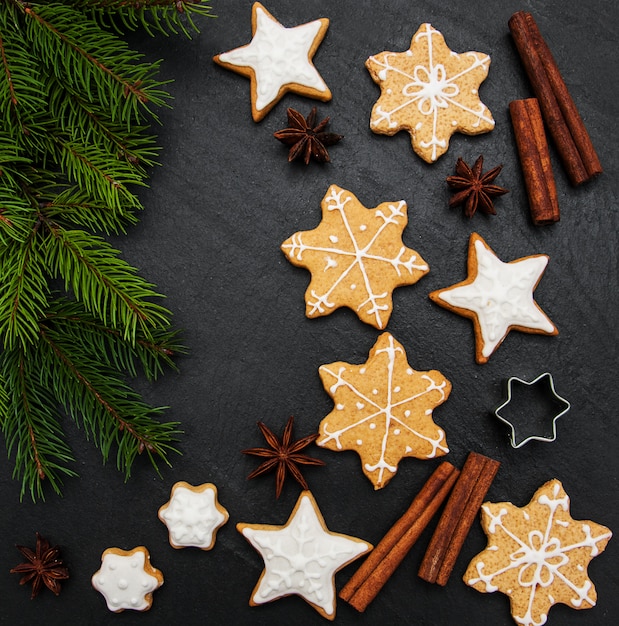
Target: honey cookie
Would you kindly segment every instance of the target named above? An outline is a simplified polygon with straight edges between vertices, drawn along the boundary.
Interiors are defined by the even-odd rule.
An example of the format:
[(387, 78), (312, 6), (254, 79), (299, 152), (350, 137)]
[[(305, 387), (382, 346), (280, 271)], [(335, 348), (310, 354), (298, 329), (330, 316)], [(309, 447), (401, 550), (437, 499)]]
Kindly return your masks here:
[(494, 128), (495, 123), (489, 110), (481, 101), (478, 94), (479, 87), (488, 75), (490, 56), (474, 51), (457, 54), (448, 48), (441, 33), (425, 22), (412, 38), (410, 49), (403, 52), (384, 52), (370, 57), (365, 64), (372, 78), (381, 87), (381, 95), (371, 111), (370, 127), (375, 133), (393, 135), (402, 129), (410, 133), (413, 150), (425, 161), (432, 163), (447, 151), (451, 136), (456, 132), (472, 135), (488, 132)]
[(429, 267), (417, 252), (405, 246), (402, 241), (402, 233), (407, 223), (407, 204), (403, 201), (385, 202), (372, 209), (365, 208), (352, 193), (332, 184), (322, 200), (322, 221), (316, 229), (295, 233), (280, 246), (291, 263), (310, 270), (312, 277), (305, 294), (306, 316), (312, 318), (327, 315), (342, 306), (352, 308), (362, 321), (379, 329), (386, 326), (392, 311), (392, 292), (394, 288), (415, 283), (429, 271)]
[(381, 334), (370, 352), (367, 362), (360, 365), (338, 362), (320, 366), (319, 371), (324, 388), (334, 401), (334, 410), (320, 422), (317, 445), (336, 451), (353, 450), (361, 457), (363, 472), (377, 489), (384, 487), (397, 472), (399, 461), (405, 457), (428, 459), (442, 456), (449, 452), (443, 430), (435, 424), (432, 418), (432, 410), (444, 402), (450, 394), (452, 384), (438, 371), (415, 371), (409, 366), (404, 348), (389, 332)]
[(163, 577), (162, 572), (151, 565), (149, 552), (145, 547), (139, 546), (130, 551), (126, 551), (118, 548), (108, 548), (103, 552), (101, 567), (92, 577), (91, 581), (94, 588), (104, 596), (107, 606), (110, 611), (118, 613), (128, 609), (139, 611), (146, 611), (150, 609), (153, 601), (153, 592), (163, 584)]
[(561, 603), (576, 609), (586, 609), (594, 606), (597, 598), (596, 590), (588, 575), (587, 568), (590, 561), (604, 550), (612, 535), (610, 529), (591, 521), (574, 520), (570, 513), (570, 501), (560, 481), (553, 479), (538, 489), (529, 504), (521, 508), (507, 502), (483, 503), (481, 524), (489, 540), (486, 549), (472, 559), (464, 575), (465, 583), (483, 593), (500, 591), (509, 597), (513, 619), (523, 626), (541, 625), (546, 622), (549, 610), (554, 604)]
[(486, 363), (511, 330), (537, 334), (558, 335), (558, 330), (534, 300), (533, 295), (550, 258), (543, 254), (531, 255), (505, 263), (500, 260), (479, 234), (473, 232), (469, 240), (468, 263), (468, 277), (463, 281), (446, 288), (431, 292), (429, 296), (435, 303), (473, 321), (475, 334), (475, 354), (477, 363)]
[(351, 562), (372, 549), (372, 545), (357, 538), (333, 532), (328, 529), (312, 493), (306, 490), (301, 493), (287, 522), (284, 526), (238, 523), (236, 528), (262, 556), (265, 567), (251, 596), (250, 605), (256, 606), (291, 595), (299, 595), (319, 612), (324, 617), (331, 620), (335, 618), (336, 604), (334, 576), (337, 572)]
[(186, 482), (180, 481), (173, 485), (170, 500), (159, 509), (158, 516), (168, 529), (170, 546), (178, 549), (188, 547), (196, 547), (207, 551), (214, 547), (217, 530), (227, 522), (229, 517), (227, 510), (217, 500), (217, 488), (212, 483), (207, 483), (197, 486), (193, 486)]
[(312, 59), (324, 37), (329, 25), (329, 19), (322, 18), (294, 27), (286, 28), (275, 19), (260, 2), (254, 2), (252, 9), (252, 41), (246, 45), (215, 56), (214, 61), (220, 65), (250, 79), (252, 118), (257, 122), (263, 119), (267, 114), (284, 95), (289, 92), (324, 101), (331, 100), (331, 92), (313, 64)]

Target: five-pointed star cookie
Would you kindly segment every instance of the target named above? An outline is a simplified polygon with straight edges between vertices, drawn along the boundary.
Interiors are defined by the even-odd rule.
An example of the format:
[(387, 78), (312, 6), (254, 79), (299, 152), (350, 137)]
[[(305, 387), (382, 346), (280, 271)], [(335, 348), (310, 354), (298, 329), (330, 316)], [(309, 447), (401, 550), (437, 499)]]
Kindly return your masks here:
[(396, 287), (415, 283), (430, 270), (416, 251), (406, 247), (402, 241), (402, 233), (407, 223), (407, 207), (404, 201), (383, 203), (373, 209), (366, 209), (352, 193), (332, 184), (322, 201), (322, 221), (316, 229), (296, 233), (282, 244), (281, 248), (292, 264), (308, 269), (313, 276), (305, 294), (306, 314), (310, 318), (327, 315), (339, 307), (346, 306), (354, 310), (362, 321), (382, 330), (386, 325), (392, 312), (392, 291)]
[(487, 76), (490, 63), (490, 56), (477, 52), (454, 53), (448, 48), (441, 33), (425, 22), (412, 38), (410, 49), (399, 53), (385, 51), (369, 58), (365, 64), (373, 79), (381, 87), (381, 94), (371, 113), (370, 126), (373, 131), (380, 134), (393, 135), (401, 130), (409, 131), (414, 151), (427, 162), (434, 162), (447, 151), (450, 137), (455, 132), (474, 135), (490, 131), (494, 128), (494, 121), (490, 112), (478, 97), (479, 86)]
[(548, 262), (548, 256), (541, 254), (528, 256), (506, 263), (499, 260), (493, 251), (476, 232), (470, 236), (468, 259), (468, 278), (454, 285), (430, 293), (429, 297), (437, 304), (473, 321), (476, 341), (476, 359), (478, 363), (486, 363), (511, 330), (540, 334), (557, 335), (558, 330), (534, 300), (533, 293), (539, 282)]
[(359, 365), (337, 362), (321, 366), (319, 372), (325, 389), (335, 402), (334, 410), (320, 422), (317, 445), (336, 451), (355, 450), (361, 458), (363, 471), (377, 490), (384, 487), (396, 473), (399, 461), (404, 457), (427, 459), (445, 455), (448, 451), (444, 431), (435, 424), (432, 418), (432, 410), (445, 401), (451, 390), (451, 383), (437, 371), (415, 371), (409, 366), (404, 347), (387, 332), (379, 336), (366, 363)]
[(328, 19), (322, 18), (291, 28), (284, 27), (258, 2), (254, 2), (252, 9), (252, 41), (246, 45), (215, 56), (214, 61), (224, 67), (249, 78), (251, 83), (252, 118), (257, 122), (263, 119), (284, 94), (290, 92), (324, 101), (331, 100), (331, 92), (313, 64), (312, 59), (326, 33), (329, 23)]
[(193, 486), (183, 481), (178, 481), (172, 488), (170, 500), (159, 509), (158, 518), (168, 527), (170, 544), (175, 548), (195, 547), (205, 550), (211, 550), (215, 543), (217, 530), (227, 522), (229, 516), (227, 510), (217, 501), (217, 490), (214, 484), (207, 483), (197, 486)]
[(265, 568), (251, 596), (250, 605), (256, 606), (293, 594), (301, 596), (322, 615), (332, 621), (335, 617), (335, 586), (334, 579), (336, 572), (360, 556), (370, 551), (373, 546), (357, 538), (329, 531), (311, 492), (303, 490), (287, 523), (281, 526), (239, 523), (237, 529), (263, 557)]
[(570, 501), (560, 482), (554, 478), (538, 489), (529, 504), (521, 508), (508, 502), (484, 503), (482, 507), (482, 526), (488, 538), (487, 548), (471, 561), (464, 575), (465, 583), (484, 593), (499, 591), (509, 596), (512, 615), (516, 622), (524, 626), (538, 626), (546, 622), (549, 609), (556, 603), (562, 603), (577, 609), (586, 609), (595, 605), (597, 594), (587, 572), (589, 562), (604, 550), (611, 537), (610, 529), (591, 521), (574, 520), (570, 514)]
[(149, 552), (145, 547), (139, 546), (130, 551), (126, 551), (118, 548), (108, 548), (102, 553), (101, 567), (92, 577), (91, 581), (94, 588), (104, 596), (108, 609), (113, 612), (121, 612), (127, 609), (142, 611), (150, 609), (153, 599), (153, 592), (163, 584), (163, 577), (162, 572), (151, 565)]

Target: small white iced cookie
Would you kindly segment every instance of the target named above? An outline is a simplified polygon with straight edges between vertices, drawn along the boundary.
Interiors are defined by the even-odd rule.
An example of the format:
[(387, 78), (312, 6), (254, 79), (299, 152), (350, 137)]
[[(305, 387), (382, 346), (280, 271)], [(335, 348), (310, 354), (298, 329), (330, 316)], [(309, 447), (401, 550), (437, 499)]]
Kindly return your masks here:
[(119, 612), (129, 609), (139, 611), (147, 611), (152, 605), (152, 593), (163, 584), (163, 573), (151, 565), (149, 552), (145, 547), (139, 546), (130, 551), (126, 551), (118, 548), (108, 548), (103, 552), (101, 567), (92, 577), (91, 581), (94, 588), (104, 596), (109, 610), (113, 612)]
[(172, 488), (170, 500), (159, 509), (158, 514), (159, 519), (167, 526), (169, 533), (169, 543), (175, 548), (195, 547), (205, 550), (211, 550), (215, 543), (217, 530), (227, 522), (229, 517), (227, 510), (218, 503), (216, 486), (208, 482), (198, 486), (193, 486), (183, 481), (179, 481)]
[(261, 121), (286, 92), (290, 92), (323, 101), (331, 100), (331, 92), (313, 64), (312, 59), (326, 33), (329, 23), (328, 19), (322, 18), (294, 27), (286, 28), (275, 19), (260, 2), (254, 2), (252, 9), (252, 39), (250, 43), (215, 56), (214, 62), (251, 80), (251, 94), (252, 116), (255, 122)]

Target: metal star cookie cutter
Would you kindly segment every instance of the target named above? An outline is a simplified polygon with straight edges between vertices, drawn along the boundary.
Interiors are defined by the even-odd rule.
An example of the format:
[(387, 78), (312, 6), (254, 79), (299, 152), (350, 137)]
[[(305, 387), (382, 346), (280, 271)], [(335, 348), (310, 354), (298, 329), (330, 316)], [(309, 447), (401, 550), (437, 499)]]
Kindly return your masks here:
[[(527, 443), (532, 440), (551, 442), (555, 441), (557, 437), (556, 423), (558, 419), (566, 413), (571, 407), (570, 403), (556, 392), (553, 379), (551, 373), (545, 372), (540, 375), (531, 382), (515, 377), (510, 377), (507, 381), (507, 400), (497, 408), (495, 409), (494, 413), (498, 419), (509, 426), (511, 430), (510, 437), (510, 442), (513, 448), (517, 449), (523, 446)], [(548, 404), (553, 404), (559, 409), (558, 412), (552, 411), (552, 436), (546, 436), (533, 434), (526, 437), (520, 442), (516, 443), (516, 427), (513, 416), (509, 420), (505, 415), (507, 407), (512, 403), (514, 394), (513, 388), (515, 383), (531, 388), (536, 387), (545, 386), (545, 399)]]

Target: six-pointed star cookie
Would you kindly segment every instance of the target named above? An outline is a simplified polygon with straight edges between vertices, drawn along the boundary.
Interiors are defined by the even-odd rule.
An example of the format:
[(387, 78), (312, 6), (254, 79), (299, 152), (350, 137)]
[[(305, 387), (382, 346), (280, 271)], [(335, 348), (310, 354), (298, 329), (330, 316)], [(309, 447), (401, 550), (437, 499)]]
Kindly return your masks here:
[(301, 596), (323, 616), (332, 620), (335, 616), (335, 584), (334, 579), (336, 572), (360, 556), (371, 550), (373, 546), (357, 538), (329, 531), (311, 492), (303, 490), (287, 523), (281, 526), (239, 523), (237, 529), (263, 557), (265, 568), (251, 596), (250, 605), (256, 606), (293, 594)]
[(490, 131), (494, 128), (494, 121), (490, 112), (478, 97), (479, 86), (487, 76), (490, 63), (490, 56), (477, 52), (454, 53), (448, 48), (442, 34), (426, 23), (421, 25), (413, 37), (408, 51), (398, 53), (386, 51), (371, 57), (366, 61), (366, 66), (373, 79), (381, 87), (381, 95), (371, 111), (370, 128), (378, 134), (393, 135), (401, 130), (409, 131), (414, 151), (427, 162), (433, 162), (447, 151), (450, 137), (455, 132), (474, 135)]
[(500, 260), (477, 232), (470, 236), (468, 259), (468, 278), (454, 285), (430, 293), (429, 297), (439, 305), (472, 320), (474, 324), (476, 343), (476, 359), (478, 363), (486, 363), (511, 330), (518, 330), (523, 332), (552, 335), (558, 334), (558, 330), (533, 299), (533, 293), (539, 282), (548, 262), (548, 256), (541, 254), (529, 256), (505, 263)]
[(257, 122), (264, 118), (286, 92), (291, 92), (324, 101), (331, 100), (331, 92), (313, 64), (312, 59), (326, 33), (329, 23), (328, 19), (322, 18), (291, 28), (285, 28), (258, 2), (254, 2), (252, 9), (252, 39), (249, 44), (215, 56), (214, 61), (224, 67), (249, 78), (251, 83), (252, 118)]
[(292, 264), (308, 269), (313, 276), (305, 294), (306, 314), (310, 318), (327, 315), (343, 305), (353, 309), (362, 321), (382, 330), (386, 325), (392, 312), (392, 291), (396, 287), (415, 283), (430, 270), (416, 251), (406, 247), (402, 241), (402, 233), (407, 223), (407, 207), (404, 201), (383, 203), (373, 209), (366, 209), (352, 193), (332, 184), (322, 201), (322, 221), (316, 229), (296, 233), (282, 244), (281, 248)]
[(195, 547), (205, 550), (210, 550), (214, 547), (217, 530), (227, 522), (229, 516), (227, 510), (218, 503), (216, 486), (208, 482), (198, 486), (193, 486), (183, 481), (179, 481), (172, 486), (171, 499), (158, 510), (158, 518), (168, 527), (170, 544), (175, 548)]
[(163, 584), (163, 577), (162, 572), (151, 565), (149, 552), (145, 547), (139, 546), (130, 551), (126, 551), (118, 548), (108, 548), (103, 552), (101, 567), (92, 577), (91, 581), (94, 588), (104, 596), (109, 610), (113, 612), (121, 612), (127, 609), (142, 611), (150, 609), (153, 600), (152, 593)]
[(334, 410), (321, 421), (317, 445), (336, 451), (355, 450), (361, 458), (363, 471), (377, 490), (384, 487), (396, 473), (399, 461), (404, 457), (426, 459), (444, 455), (448, 452), (444, 431), (435, 424), (432, 418), (432, 410), (445, 401), (451, 390), (451, 383), (437, 371), (415, 371), (409, 366), (403, 346), (389, 333), (382, 333), (370, 353), (367, 362), (361, 365), (337, 362), (321, 366), (319, 372), (325, 389), (335, 402)]
[(570, 513), (570, 501), (560, 482), (554, 478), (539, 488), (528, 505), (521, 508), (507, 502), (483, 503), (481, 524), (488, 539), (487, 547), (471, 561), (463, 577), (466, 584), (484, 593), (499, 591), (509, 596), (513, 620), (524, 626), (538, 626), (546, 622), (549, 609), (556, 603), (562, 603), (577, 609), (586, 609), (595, 605), (597, 594), (587, 572), (588, 562), (604, 550), (611, 536), (609, 528), (593, 522), (574, 520)]

